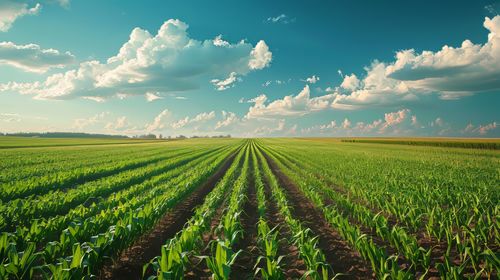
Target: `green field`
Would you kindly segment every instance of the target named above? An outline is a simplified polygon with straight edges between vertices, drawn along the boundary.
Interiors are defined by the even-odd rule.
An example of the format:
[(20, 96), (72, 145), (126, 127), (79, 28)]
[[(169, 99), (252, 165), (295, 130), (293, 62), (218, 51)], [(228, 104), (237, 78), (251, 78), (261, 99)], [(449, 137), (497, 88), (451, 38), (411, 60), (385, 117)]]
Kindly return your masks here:
[(347, 138), (345, 139), (341, 139), (342, 142), (363, 143), (393, 144), (413, 145), (422, 146), (454, 147), (459, 148), (491, 149), (498, 150), (500, 149), (500, 140), (495, 138), (483, 138), (479, 139), (459, 138)]
[[(401, 279), (497, 279), (499, 269), (500, 229), (500, 151), (493, 149), (470, 149), (464, 144), (460, 147), (410, 145), (399, 143), (353, 142), (327, 138), (301, 139), (191, 139), (179, 141), (159, 141), (116, 139), (43, 139), (0, 137), (0, 279), (214, 279)], [(470, 143), (444, 139), (433, 142)]]
[(159, 140), (151, 139), (153, 140), (135, 139), (119, 139), (97, 138), (37, 138), (5, 136), (0, 136), (0, 149), (11, 148), (45, 147), (58, 146), (70, 146), (93, 145), (127, 144), (148, 143), (156, 141), (167, 141), (165, 140)]

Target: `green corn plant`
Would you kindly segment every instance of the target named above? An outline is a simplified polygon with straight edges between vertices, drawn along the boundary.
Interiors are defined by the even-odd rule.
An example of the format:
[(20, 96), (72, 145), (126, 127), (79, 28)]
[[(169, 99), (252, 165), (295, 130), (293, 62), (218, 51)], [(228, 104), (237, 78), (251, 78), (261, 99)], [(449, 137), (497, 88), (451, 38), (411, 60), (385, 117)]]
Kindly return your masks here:
[(212, 273), (212, 279), (217, 280), (226, 280), (230, 279), (231, 267), (235, 261), (238, 256), (242, 251), (233, 252), (232, 248), (230, 247), (228, 242), (223, 240), (217, 240), (212, 243), (211, 247), (212, 253), (212, 257), (206, 257), (206, 262), (207, 266)]
[[(258, 239), (259, 248), (261, 248), (263, 254), (258, 258), (254, 268), (256, 276), (260, 274), (263, 279), (267, 279), (276, 280), (284, 279), (284, 275), (282, 270), (280, 264), (284, 256), (277, 256), (278, 254), (279, 243), (277, 227), (270, 229), (268, 225), (264, 219), (260, 219), (257, 225)], [(265, 265), (262, 267), (260, 266), (263, 261)]]
[(180, 243), (176, 243), (175, 240), (170, 240), (169, 244), (162, 246), (161, 251), (161, 256), (154, 259), (143, 267), (143, 276), (145, 275), (150, 265), (154, 271), (157, 271), (157, 279), (162, 280), (184, 279), (184, 270), (187, 259), (188, 252), (183, 250)]
[(17, 252), (15, 246), (9, 246), (7, 250), (7, 257), (4, 261), (5, 263), (0, 270), (0, 275), (9, 275), (5, 278), (20, 279), (32, 279), (33, 274), (33, 270), (40, 258), (41, 253), (35, 252), (36, 248), (34, 243), (29, 243), (25, 250), (21, 252)]

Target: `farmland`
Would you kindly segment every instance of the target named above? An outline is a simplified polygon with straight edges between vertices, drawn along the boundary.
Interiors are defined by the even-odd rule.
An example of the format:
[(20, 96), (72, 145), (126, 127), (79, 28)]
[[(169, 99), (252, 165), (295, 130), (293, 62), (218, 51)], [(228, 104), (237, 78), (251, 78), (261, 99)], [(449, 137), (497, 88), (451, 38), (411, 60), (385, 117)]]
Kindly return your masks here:
[(23, 139), (18, 146), (15, 140), (0, 138), (0, 279), (249, 279), (333, 279), (461, 279), (465, 278), (498, 279), (500, 240), (500, 151), (476, 145), (472, 150), (468, 143), (485, 143), (498, 147), (498, 141), (480, 141), (427, 146), (423, 144), (382, 143), (366, 141), (337, 141), (326, 139), (195, 139), (177, 141), (101, 140)]

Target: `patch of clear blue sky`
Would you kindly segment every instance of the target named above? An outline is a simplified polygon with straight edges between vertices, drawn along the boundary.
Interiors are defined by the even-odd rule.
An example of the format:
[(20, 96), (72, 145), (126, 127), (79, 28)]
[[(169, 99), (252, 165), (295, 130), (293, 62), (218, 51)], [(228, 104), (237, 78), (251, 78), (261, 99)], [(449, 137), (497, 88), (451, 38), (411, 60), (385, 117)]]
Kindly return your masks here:
[[(189, 100), (178, 100), (169, 98), (148, 104), (141, 98), (97, 104), (91, 101), (75, 100), (61, 102), (32, 100), (27, 96), (0, 95), (0, 102), (9, 105), (9, 110), (16, 111), (40, 112), (50, 118), (58, 118), (52, 108), (57, 107), (65, 118), (86, 117), (98, 112), (109, 111), (143, 122), (151, 120), (157, 113), (166, 108), (172, 110), (177, 117), (213, 110), (230, 110), (242, 115), (247, 111), (249, 104), (238, 104), (240, 97), (250, 98), (264, 92), (272, 99), (299, 92), (305, 84), (298, 80), (315, 74), (321, 77), (320, 82), (312, 86), (313, 95), (319, 95), (315, 87), (337, 86), (342, 81), (336, 70), (364, 76), (363, 68), (375, 59), (382, 61), (392, 61), (396, 51), (412, 48), (419, 52), (423, 50), (437, 51), (444, 45), (459, 46), (463, 40), (468, 39), (475, 43), (484, 43), (487, 39), (487, 30), (482, 27), (485, 16), (493, 16), (484, 7), (496, 1), (282, 1), (125, 1), (73, 0), (68, 8), (46, 4), (38, 16), (27, 16), (17, 20), (11, 30), (0, 34), (0, 41), (12, 41), (18, 44), (36, 43), (43, 47), (72, 52), (79, 61), (94, 59), (102, 61), (116, 54), (134, 27), (140, 27), (154, 34), (166, 19), (176, 18), (188, 23), (190, 36), (196, 39), (210, 39), (222, 33), (224, 39), (233, 42), (245, 39), (254, 44), (261, 39), (265, 40), (273, 53), (273, 61), (270, 68), (250, 73), (234, 88), (221, 92), (215, 91), (209, 83), (200, 89), (192, 92), (181, 93)], [(441, 101), (437, 99), (430, 103), (421, 103), (400, 104), (428, 121), (441, 116), (448, 122), (464, 124), (470, 121), (477, 124), (498, 120), (497, 108), (500, 101), (499, 93), (487, 93), (452, 101)], [(382, 117), (384, 112), (393, 111), (398, 108), (375, 107), (356, 111), (329, 111), (293, 121), (305, 125), (323, 123), (348, 117), (356, 121), (368, 121)], [(40, 80), (40, 74), (27, 74), (11, 68), (0, 67), (0, 82)], [(288, 24), (270, 24), (265, 19), (283, 14), (296, 20)], [(284, 80), (293, 79), (288, 85), (264, 87), (260, 85), (267, 80)], [(61, 70), (52, 70), (47, 75)]]

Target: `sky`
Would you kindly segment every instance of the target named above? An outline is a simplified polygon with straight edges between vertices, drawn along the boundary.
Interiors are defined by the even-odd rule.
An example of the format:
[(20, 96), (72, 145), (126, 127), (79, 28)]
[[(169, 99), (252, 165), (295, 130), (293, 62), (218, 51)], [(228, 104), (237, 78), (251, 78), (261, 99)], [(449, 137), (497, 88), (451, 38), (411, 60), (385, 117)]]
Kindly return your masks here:
[(153, 134), (168, 136), (216, 135), (227, 134), (238, 137), (379, 136), (412, 137), (500, 137), (500, 1), (490, 0), (464, 1), (422, 1), (407, 3), (403, 1), (195, 1), (55, 0), (0, 0), (0, 133), (61, 131), (128, 135)]

